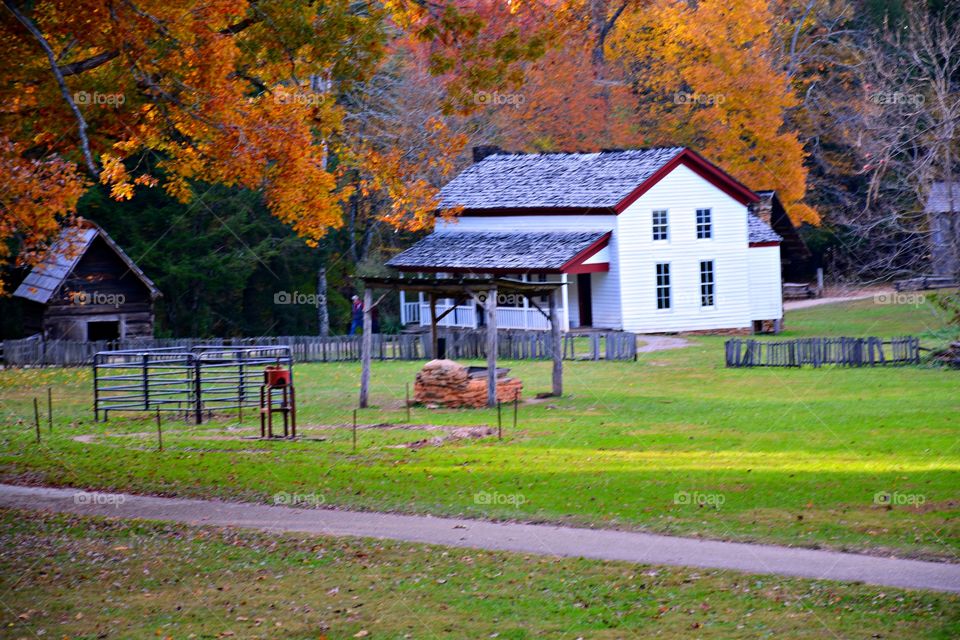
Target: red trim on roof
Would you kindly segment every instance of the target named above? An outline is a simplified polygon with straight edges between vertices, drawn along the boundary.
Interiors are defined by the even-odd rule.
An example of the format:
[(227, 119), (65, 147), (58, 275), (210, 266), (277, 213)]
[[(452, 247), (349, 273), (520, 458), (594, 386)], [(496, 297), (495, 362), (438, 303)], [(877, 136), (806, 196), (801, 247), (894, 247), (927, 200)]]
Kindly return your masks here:
[(582, 265), (569, 269), (564, 270), (564, 273), (575, 275), (576, 274), (580, 274), (600, 272), (609, 272), (610, 268), (609, 262), (604, 262), (602, 263), (595, 263)]
[(585, 265), (584, 262), (594, 256), (607, 246), (612, 235), (612, 231), (607, 233), (571, 259), (561, 267), (561, 272), (568, 273), (586, 273), (600, 271), (609, 271), (609, 262)]
[(782, 243), (779, 241), (765, 241), (761, 242), (749, 243), (749, 247), (761, 247), (778, 246)]
[(614, 207), (615, 211), (619, 214), (623, 211), (677, 167), (682, 164), (693, 171), (737, 201), (744, 205), (759, 201), (759, 196), (721, 169), (690, 149), (685, 148), (662, 167), (649, 177)]

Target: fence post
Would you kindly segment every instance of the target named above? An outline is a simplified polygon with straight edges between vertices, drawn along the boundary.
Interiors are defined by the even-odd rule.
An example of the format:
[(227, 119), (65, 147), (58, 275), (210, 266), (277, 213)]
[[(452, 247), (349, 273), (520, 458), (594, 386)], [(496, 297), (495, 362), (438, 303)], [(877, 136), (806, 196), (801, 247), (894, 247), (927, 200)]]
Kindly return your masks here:
[(38, 401), (36, 397), (34, 397), (33, 400), (35, 419), (36, 443), (40, 444), (41, 440)]
[(194, 361), (194, 370), (195, 416), (195, 424), (202, 424), (202, 393), (201, 370), (200, 361), (195, 354), (190, 355)]
[(158, 439), (158, 450), (162, 452), (163, 450), (161, 423), (160, 409), (159, 404), (156, 408), (156, 423)]

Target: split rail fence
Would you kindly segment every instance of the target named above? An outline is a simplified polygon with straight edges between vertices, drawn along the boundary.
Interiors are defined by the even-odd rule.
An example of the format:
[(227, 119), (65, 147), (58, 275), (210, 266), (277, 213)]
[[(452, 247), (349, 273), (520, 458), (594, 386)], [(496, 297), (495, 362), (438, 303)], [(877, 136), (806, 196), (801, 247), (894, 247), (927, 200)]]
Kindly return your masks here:
[[(80, 366), (92, 364), (96, 353), (110, 351), (130, 351), (164, 348), (188, 351), (196, 347), (287, 347), (294, 362), (342, 362), (359, 361), (361, 356), (361, 336), (280, 336), (276, 337), (210, 339), (147, 339), (87, 342), (45, 341), (37, 339), (3, 341), (3, 361), (6, 366)], [(614, 331), (573, 332), (562, 335), (564, 358), (570, 360), (635, 360), (637, 356), (636, 334)], [(381, 360), (424, 360), (432, 358), (429, 333), (390, 335), (376, 333), (373, 337), (373, 358)], [(499, 359), (552, 359), (550, 332), (514, 330), (499, 331)], [(485, 331), (480, 330), (441, 330), (439, 334), (445, 357), (453, 359), (486, 359)]]
[(918, 338), (907, 336), (885, 340), (875, 337), (858, 338), (848, 337), (826, 338), (808, 338), (778, 341), (764, 341), (748, 339), (732, 339), (725, 342), (725, 359), (727, 367), (798, 367), (809, 365), (816, 368), (826, 365), (835, 365), (851, 367), (902, 365), (919, 364), (921, 347)]

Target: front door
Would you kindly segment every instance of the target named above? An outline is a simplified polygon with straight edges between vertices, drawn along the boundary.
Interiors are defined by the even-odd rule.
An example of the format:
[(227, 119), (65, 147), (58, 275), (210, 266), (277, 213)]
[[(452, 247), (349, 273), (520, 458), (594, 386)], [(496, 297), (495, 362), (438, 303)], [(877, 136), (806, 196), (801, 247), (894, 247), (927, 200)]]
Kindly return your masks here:
[(592, 310), (591, 273), (577, 274), (578, 303), (579, 309), (579, 326), (584, 327), (593, 327)]

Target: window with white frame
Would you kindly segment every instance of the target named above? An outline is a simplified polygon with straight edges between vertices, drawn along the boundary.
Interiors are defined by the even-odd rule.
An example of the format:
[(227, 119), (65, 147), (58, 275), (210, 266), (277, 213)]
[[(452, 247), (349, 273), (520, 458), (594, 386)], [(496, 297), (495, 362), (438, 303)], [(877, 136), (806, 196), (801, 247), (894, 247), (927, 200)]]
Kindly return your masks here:
[(653, 241), (665, 241), (669, 238), (668, 215), (668, 210), (652, 210), (652, 237)]
[(708, 239), (712, 238), (712, 212), (710, 208), (696, 209), (696, 229), (697, 239)]
[(712, 260), (700, 261), (700, 285), (701, 307), (711, 307), (715, 306), (715, 272), (713, 259)]
[(656, 297), (657, 309), (671, 309), (670, 263), (656, 263)]

